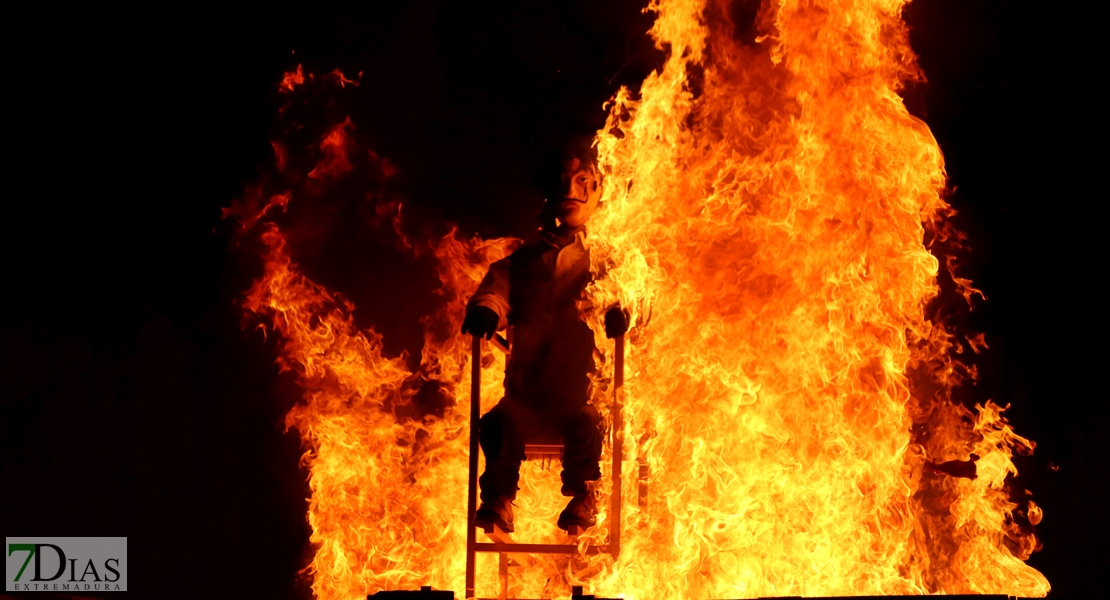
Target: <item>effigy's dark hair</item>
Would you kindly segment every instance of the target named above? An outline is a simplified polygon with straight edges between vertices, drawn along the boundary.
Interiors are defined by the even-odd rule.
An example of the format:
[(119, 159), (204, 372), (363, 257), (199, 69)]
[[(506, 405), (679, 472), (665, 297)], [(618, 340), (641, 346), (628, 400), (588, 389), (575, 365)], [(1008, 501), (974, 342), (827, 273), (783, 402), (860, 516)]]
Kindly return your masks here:
[(588, 136), (578, 135), (571, 138), (564, 146), (560, 162), (560, 168), (565, 161), (577, 158), (582, 162), (590, 165), (600, 174), (597, 149), (594, 144), (594, 136)]

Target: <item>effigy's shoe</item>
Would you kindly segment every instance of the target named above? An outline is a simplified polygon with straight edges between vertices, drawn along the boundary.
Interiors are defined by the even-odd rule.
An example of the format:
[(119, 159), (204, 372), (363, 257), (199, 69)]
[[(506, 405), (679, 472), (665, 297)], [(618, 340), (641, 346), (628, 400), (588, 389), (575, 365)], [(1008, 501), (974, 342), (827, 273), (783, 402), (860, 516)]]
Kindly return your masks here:
[(572, 527), (585, 528), (590, 527), (596, 524), (597, 507), (596, 502), (596, 492), (591, 491), (581, 494), (575, 495), (570, 501), (565, 509), (560, 513), (557, 524), (559, 528), (569, 532)]
[(504, 531), (511, 534), (514, 530), (513, 522), (514, 518), (511, 499), (502, 497), (492, 501), (483, 501), (481, 505), (475, 513), (475, 526), (484, 529), (490, 529), (495, 525), (499, 527)]

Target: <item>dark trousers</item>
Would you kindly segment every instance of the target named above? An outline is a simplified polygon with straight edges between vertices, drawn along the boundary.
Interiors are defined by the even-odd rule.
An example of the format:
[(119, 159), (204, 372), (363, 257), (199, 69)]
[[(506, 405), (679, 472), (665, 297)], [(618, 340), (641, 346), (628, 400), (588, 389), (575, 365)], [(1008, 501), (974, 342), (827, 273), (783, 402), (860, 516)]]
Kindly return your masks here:
[(479, 479), (482, 501), (489, 501), (500, 497), (515, 498), (518, 487), (520, 463), (525, 459), (524, 449), (525, 443), (564, 443), (561, 475), (563, 496), (573, 496), (587, 492), (586, 482), (599, 479), (601, 475), (599, 465), (602, 443), (600, 416), (591, 404), (571, 411), (537, 411), (503, 398), (494, 408), (481, 418), (479, 426), (480, 443), (486, 458), (486, 469)]

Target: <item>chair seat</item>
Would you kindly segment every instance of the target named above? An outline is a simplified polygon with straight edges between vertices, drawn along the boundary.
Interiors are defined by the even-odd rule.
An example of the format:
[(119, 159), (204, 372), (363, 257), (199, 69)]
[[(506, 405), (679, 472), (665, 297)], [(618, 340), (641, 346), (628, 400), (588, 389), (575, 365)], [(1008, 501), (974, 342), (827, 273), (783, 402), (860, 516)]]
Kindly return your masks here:
[(564, 444), (542, 443), (536, 443), (534, 444), (526, 444), (524, 448), (525, 460), (539, 460), (543, 461), (552, 460), (561, 460), (563, 455)]

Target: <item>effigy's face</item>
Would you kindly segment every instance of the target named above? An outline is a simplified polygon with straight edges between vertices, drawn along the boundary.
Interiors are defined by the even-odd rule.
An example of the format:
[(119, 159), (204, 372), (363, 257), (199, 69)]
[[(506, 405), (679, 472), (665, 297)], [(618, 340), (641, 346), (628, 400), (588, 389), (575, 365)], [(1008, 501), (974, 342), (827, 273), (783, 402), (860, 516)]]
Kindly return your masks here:
[(597, 209), (601, 195), (600, 178), (594, 166), (583, 162), (577, 158), (573, 158), (564, 162), (561, 176), (562, 198), (559, 205), (558, 216), (561, 221), (573, 227), (584, 225)]

